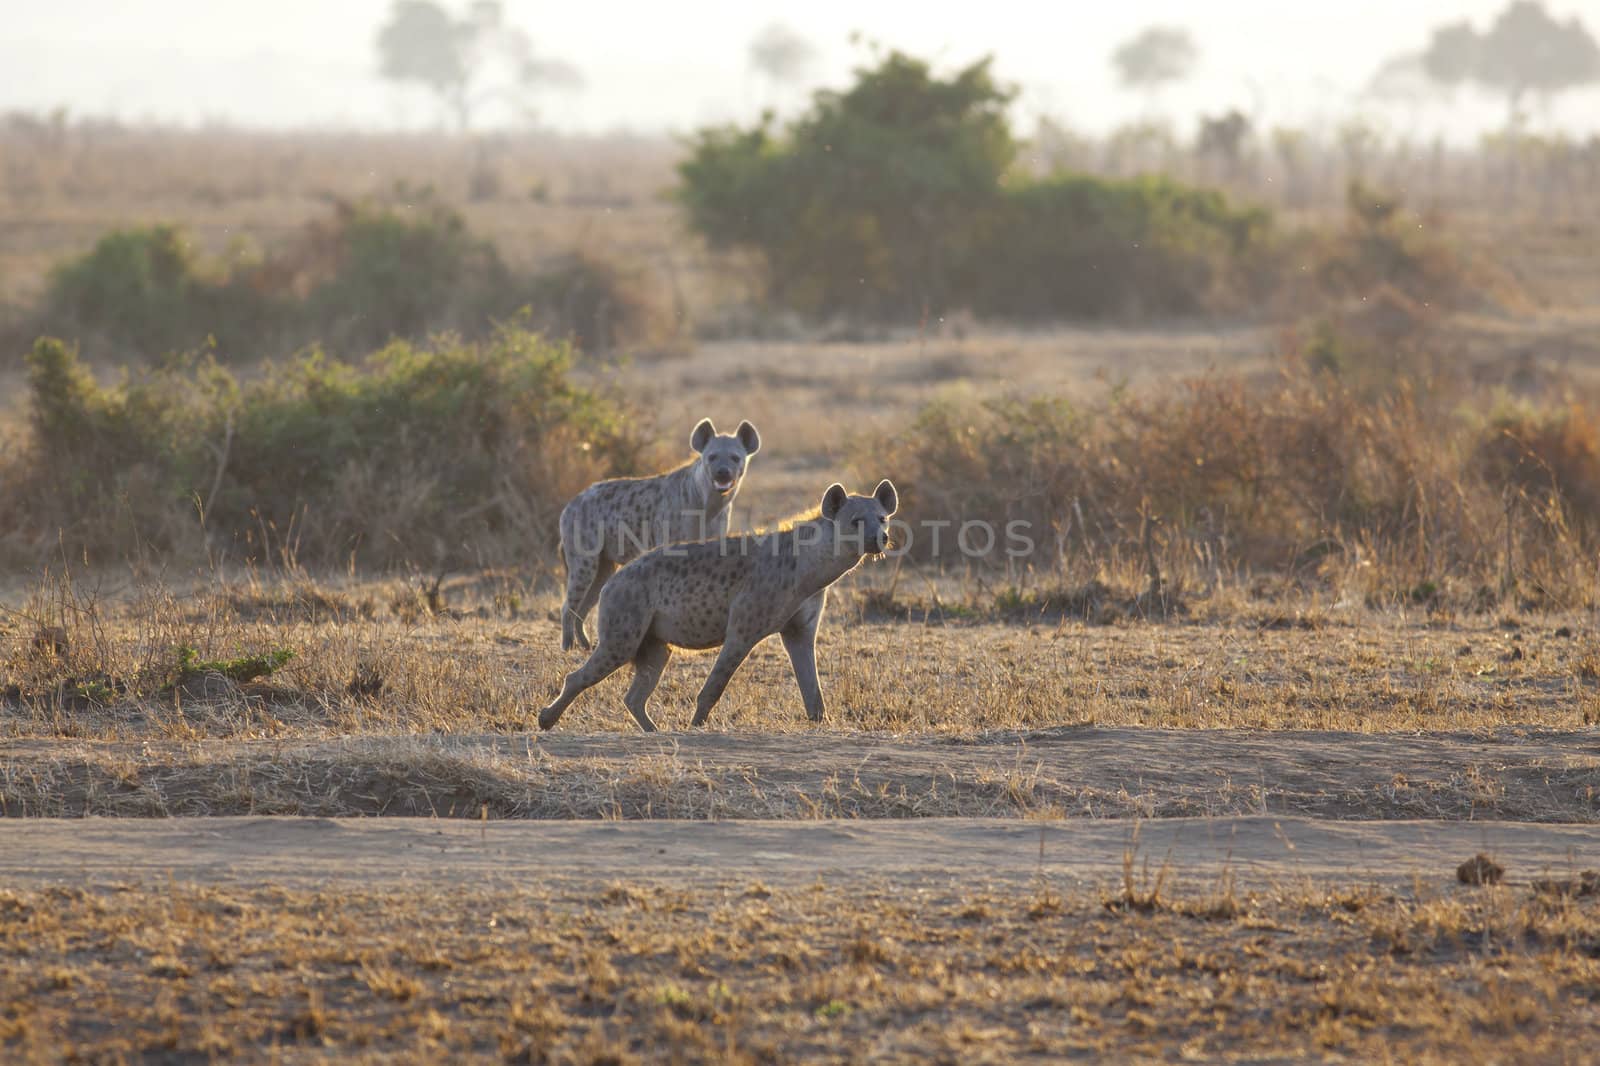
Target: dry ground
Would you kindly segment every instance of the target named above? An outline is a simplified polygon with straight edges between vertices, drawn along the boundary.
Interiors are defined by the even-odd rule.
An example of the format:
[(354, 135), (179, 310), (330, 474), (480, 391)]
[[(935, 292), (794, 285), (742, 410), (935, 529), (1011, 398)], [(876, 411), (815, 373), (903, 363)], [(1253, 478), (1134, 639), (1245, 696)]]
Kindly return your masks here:
[[(447, 584), (433, 613), (410, 585), (215, 584), (36, 591), (5, 623), (10, 698), (0, 710), (0, 809), (0, 832), (0, 1048), (11, 1061), (778, 1061), (1100, 1059), (1591, 1062), (1600, 961), (1600, 900), (1582, 874), (1600, 865), (1600, 746), (1593, 733), (1600, 638), (1589, 616), (1445, 617), (1219, 590), (1173, 622), (1122, 616), (1113, 624), (981, 610), (982, 591), (867, 596), (875, 572), (845, 590), (821, 648), (832, 715), (820, 728), (804, 722), (782, 652), (764, 646), (739, 675), (708, 731), (642, 736), (619, 707), (620, 678), (589, 695), (551, 735), (524, 732), (574, 658), (558, 653), (548, 594), (488, 578)], [(148, 681), (179, 642), (219, 657), (286, 647), (297, 656), (268, 681), (239, 685), (213, 674), (164, 690)], [(670, 668), (656, 711), (668, 729), (681, 728), (709, 659), (683, 655)], [(1458, 885), (1456, 864), (1483, 851), (1506, 869), (1503, 885)], [(31, 641), (42, 616), (70, 624), (61, 654)], [(89, 676), (126, 685), (84, 693)]]
[(1526, 1062), (1593, 1062), (1600, 960), (1600, 909), (1566, 876), (1542, 892), (1525, 883), (1485, 888), (1422, 882), (1402, 892), (1367, 881), (1330, 887), (1301, 880), (1242, 887), (1225, 877), (1187, 883), (1134, 861), (1098, 889), (1074, 886), (1043, 865), (1032, 877), (863, 875), (772, 883), (754, 877), (530, 879), (521, 883), (369, 879), (305, 887), (117, 877), (81, 887), (18, 883), (0, 895), (0, 1042), (12, 1061), (554, 1061), (938, 1061), (1084, 1060)]

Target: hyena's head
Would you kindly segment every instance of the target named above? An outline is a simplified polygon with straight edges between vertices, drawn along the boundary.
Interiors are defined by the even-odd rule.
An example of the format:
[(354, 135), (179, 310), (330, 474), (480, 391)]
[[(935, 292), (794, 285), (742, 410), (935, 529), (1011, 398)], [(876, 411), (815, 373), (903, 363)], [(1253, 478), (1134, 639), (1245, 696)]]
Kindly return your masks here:
[(714, 493), (725, 497), (730, 496), (736, 491), (752, 457), (760, 450), (760, 438), (756, 429), (749, 421), (742, 421), (734, 434), (718, 434), (711, 420), (707, 417), (695, 427), (691, 437), (691, 446), (699, 455), (699, 462)]
[(834, 523), (838, 541), (858, 548), (861, 554), (880, 555), (890, 547), (890, 519), (897, 510), (898, 496), (893, 483), (886, 479), (879, 483), (871, 496), (851, 495), (839, 484), (832, 485), (824, 494), (821, 505), (821, 515)]

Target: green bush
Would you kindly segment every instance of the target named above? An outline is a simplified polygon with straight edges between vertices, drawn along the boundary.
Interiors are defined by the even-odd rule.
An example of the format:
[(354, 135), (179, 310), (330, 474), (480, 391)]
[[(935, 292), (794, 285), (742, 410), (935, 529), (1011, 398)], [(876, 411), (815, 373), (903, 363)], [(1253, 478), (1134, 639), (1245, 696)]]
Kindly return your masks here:
[(59, 542), (103, 558), (135, 551), (195, 548), (203, 535), (211, 552), (278, 561), (288, 554), (306, 562), (379, 566), (530, 561), (554, 551), (556, 515), (569, 497), (597, 477), (639, 472), (643, 452), (638, 429), (616, 402), (570, 383), (571, 349), (509, 327), (480, 344), (444, 341), (425, 349), (396, 341), (357, 365), (313, 354), (242, 383), (209, 356), (173, 361), (105, 388), (96, 384), (66, 344), (40, 339), (29, 356), (30, 422), (28, 435), (0, 472), (0, 537), (41, 550)]
[(765, 254), (774, 298), (806, 312), (845, 312), (904, 318), (947, 305), (951, 285), (988, 211), (998, 199), (1001, 179), (1018, 151), (1003, 112), (1013, 93), (995, 82), (986, 59), (942, 80), (923, 62), (894, 51), (875, 68), (858, 71), (856, 84), (845, 93), (819, 92), (810, 111), (779, 137), (767, 119), (753, 129), (720, 128), (700, 132), (680, 170), (679, 196), (692, 226), (714, 246), (747, 246)]
[(228, 343), (242, 343), (273, 320), (280, 309), (248, 287), (205, 269), (194, 253), (188, 237), (175, 226), (159, 225), (109, 233), (82, 257), (62, 265), (52, 275), (41, 312), (43, 321), (118, 354), (145, 358), (200, 346), (212, 335)]
[(210, 348), (224, 361), (248, 361), (315, 345), (342, 356), (367, 352), (396, 338), (417, 341), (445, 331), (475, 340), (491, 336), (496, 324), (527, 312), (527, 321), (553, 335), (573, 337), (597, 354), (624, 346), (660, 343), (677, 330), (637, 276), (593, 256), (573, 254), (538, 275), (511, 271), (492, 244), (470, 233), (460, 215), (419, 194), (420, 206), (408, 211), (368, 204), (339, 207), (331, 219), (312, 222), (296, 238), (259, 260), (228, 270), (199, 261), (182, 231), (167, 225), (109, 233), (88, 254), (59, 268), (26, 336), (65, 335), (103, 358), (149, 362), (174, 353)]
[(970, 267), (966, 287), (972, 309), (982, 314), (1014, 318), (1087, 318), (1146, 313), (1194, 313), (1244, 301), (1240, 288), (1269, 245), (1270, 218), (1264, 210), (1233, 208), (1220, 192), (1184, 186), (1162, 176), (1121, 181), (1082, 175), (1057, 175), (1046, 179), (1022, 182), (1007, 189)]
[(1221, 194), (1158, 178), (1119, 181), (1071, 174), (1028, 180), (1009, 173), (1019, 150), (1004, 113), (1013, 93), (995, 82), (985, 60), (941, 80), (922, 62), (893, 52), (875, 68), (858, 71), (856, 84), (844, 93), (819, 93), (809, 112), (780, 133), (769, 117), (753, 128), (721, 127), (700, 132), (680, 170), (679, 196), (691, 226), (715, 247), (747, 247), (764, 255), (772, 299), (801, 312), (906, 319), (959, 306), (1010, 318), (1095, 317), (1133, 312), (1193, 312), (1243, 302), (1237, 292), (1266, 248), (1270, 220), (1264, 211), (1233, 208)]
[(309, 337), (337, 351), (366, 351), (396, 338), (418, 339), (447, 329), (477, 335), (486, 330), (491, 319), (514, 314), (524, 295), (492, 244), (470, 235), (461, 216), (437, 204), (427, 203), (413, 216), (368, 205), (346, 212), (334, 233), (337, 271), (311, 292), (302, 311)]

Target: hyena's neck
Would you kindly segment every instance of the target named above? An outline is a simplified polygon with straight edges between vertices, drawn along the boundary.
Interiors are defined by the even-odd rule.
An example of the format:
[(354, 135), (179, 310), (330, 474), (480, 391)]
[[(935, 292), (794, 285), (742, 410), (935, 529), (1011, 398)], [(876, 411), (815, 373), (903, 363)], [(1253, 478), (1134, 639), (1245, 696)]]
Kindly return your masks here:
[(727, 494), (718, 493), (712, 488), (710, 474), (703, 462), (697, 459), (667, 476), (674, 481), (674, 490), (669, 497), (674, 501), (680, 514), (702, 514), (708, 519), (716, 516), (730, 506), (738, 491), (738, 484)]
[(830, 586), (858, 565), (862, 556), (860, 543), (841, 535), (834, 522), (828, 519), (819, 518), (795, 526), (792, 532), (794, 536), (793, 550), (797, 559), (797, 576), (801, 585), (814, 592)]

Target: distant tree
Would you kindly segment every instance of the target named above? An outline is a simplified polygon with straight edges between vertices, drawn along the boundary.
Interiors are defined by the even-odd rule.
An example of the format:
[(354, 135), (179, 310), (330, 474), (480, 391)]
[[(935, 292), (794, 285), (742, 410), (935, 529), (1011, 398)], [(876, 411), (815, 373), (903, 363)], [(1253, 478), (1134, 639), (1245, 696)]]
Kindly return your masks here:
[(1421, 62), (1430, 79), (1450, 87), (1468, 81), (1505, 94), (1512, 120), (1518, 115), (1524, 98), (1531, 92), (1545, 102), (1564, 91), (1600, 81), (1600, 45), (1576, 16), (1562, 22), (1550, 15), (1539, 0), (1512, 0), (1486, 33), (1480, 34), (1464, 21), (1436, 28)]
[(1202, 116), (1196, 140), (1196, 149), (1199, 154), (1220, 159), (1231, 168), (1237, 166), (1243, 158), (1246, 145), (1253, 131), (1253, 125), (1248, 117), (1235, 108), (1225, 113), (1214, 116)]
[(1112, 55), (1112, 63), (1123, 87), (1153, 92), (1168, 83), (1186, 78), (1198, 60), (1198, 48), (1191, 34), (1183, 28), (1152, 26), (1121, 44)]
[(388, 20), (376, 37), (382, 76), (393, 81), (420, 83), (436, 95), (461, 130), (470, 127), (476, 107), (499, 96), (525, 109), (527, 95), (539, 86), (576, 86), (583, 79), (569, 64), (537, 58), (526, 32), (506, 22), (500, 0), (474, 0), (459, 17), (432, 0), (394, 0)]
[(771, 23), (757, 34), (749, 46), (749, 62), (752, 67), (775, 86), (793, 85), (802, 79), (816, 60), (817, 54), (814, 44), (783, 23)]
[(1469, 22), (1464, 21), (1435, 28), (1428, 48), (1421, 56), (1422, 67), (1429, 78), (1448, 86), (1454, 86), (1474, 78), (1481, 62), (1482, 40)]

